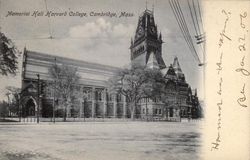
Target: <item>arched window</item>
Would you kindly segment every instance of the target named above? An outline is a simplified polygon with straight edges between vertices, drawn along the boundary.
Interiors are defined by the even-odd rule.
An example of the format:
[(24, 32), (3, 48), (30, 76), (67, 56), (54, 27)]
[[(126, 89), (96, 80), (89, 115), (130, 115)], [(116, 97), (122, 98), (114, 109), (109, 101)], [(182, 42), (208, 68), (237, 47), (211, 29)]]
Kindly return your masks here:
[(84, 88), (83, 91), (84, 96), (86, 96), (86, 98), (88, 101), (92, 99), (92, 90), (89, 88)]
[(173, 117), (173, 108), (170, 108), (169, 111), (169, 116), (172, 117)]
[(117, 94), (117, 102), (121, 102), (122, 101), (122, 97), (121, 94)]

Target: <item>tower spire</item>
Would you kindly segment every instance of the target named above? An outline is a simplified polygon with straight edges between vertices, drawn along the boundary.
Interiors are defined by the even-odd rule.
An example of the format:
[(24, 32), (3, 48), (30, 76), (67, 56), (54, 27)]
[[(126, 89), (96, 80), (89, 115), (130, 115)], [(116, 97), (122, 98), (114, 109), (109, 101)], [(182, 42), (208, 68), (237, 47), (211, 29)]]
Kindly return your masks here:
[(175, 56), (173, 64), (173, 67), (178, 78), (180, 78), (184, 80), (185, 78), (180, 66), (177, 56)]
[[(150, 12), (147, 7), (146, 9), (138, 19), (138, 23), (133, 41), (131, 39), (131, 43), (133, 42), (130, 47), (131, 55), (131, 61), (133, 61), (141, 65), (146, 65), (150, 62), (154, 69), (155, 68), (163, 69), (167, 67), (166, 66), (162, 56), (162, 40), (159, 39), (158, 30), (156, 25), (154, 21), (154, 17), (151, 10)], [(144, 1), (148, 3), (149, 2)]]

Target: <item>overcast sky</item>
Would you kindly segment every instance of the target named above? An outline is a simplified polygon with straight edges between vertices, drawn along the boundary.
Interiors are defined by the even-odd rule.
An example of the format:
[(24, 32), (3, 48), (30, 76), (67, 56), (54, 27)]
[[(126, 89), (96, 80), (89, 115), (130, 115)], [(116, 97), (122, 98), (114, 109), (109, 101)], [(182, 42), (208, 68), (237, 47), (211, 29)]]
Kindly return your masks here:
[[(129, 48), (131, 39), (134, 35), (139, 15), (145, 10), (146, 4), (146, 0), (131, 0), (127, 1), (121, 0), (74, 0), (0, 0), (1, 4), (0, 13), (0, 20), (1, 32), (5, 33), (8, 37), (12, 39), (20, 51), (23, 51), (24, 45), (29, 50), (37, 51), (65, 57), (115, 66), (120, 67), (127, 65), (130, 61), (130, 52)], [(154, 4), (154, 15), (156, 24), (163, 37), (163, 59), (168, 67), (173, 61), (175, 56), (177, 56), (188, 83), (194, 88), (198, 88), (198, 93), (203, 99), (202, 83), (202, 67), (198, 67), (198, 63), (193, 56), (188, 47), (181, 33), (176, 20), (169, 4), (168, 0), (148, 0), (147, 4), (147, 8), (151, 10)], [(35, 18), (31, 16), (10, 16), (6, 17), (8, 11), (21, 12), (30, 12), (31, 15), (35, 10), (46, 12), (46, 8), (45, 1), (47, 2), (47, 10), (54, 12), (85, 12), (89, 15), (89, 12), (114, 12), (118, 14), (121, 12), (133, 13), (133, 17), (122, 18), (98, 17), (93, 17), (89, 16), (85, 17), (74, 16), (52, 17), (49, 18), (45, 16)], [(0, 78), (0, 99), (3, 99), (3, 89), (8, 85), (20, 86), (21, 82), (20, 75), (16, 77)], [(188, 25), (191, 35), (194, 36), (195, 34), (187, 4), (187, 1), (180, 0), (180, 4)], [(201, 60), (203, 59), (202, 54), (197, 46), (197, 51)], [(56, 39), (43, 39), (50, 36), (51, 35)]]

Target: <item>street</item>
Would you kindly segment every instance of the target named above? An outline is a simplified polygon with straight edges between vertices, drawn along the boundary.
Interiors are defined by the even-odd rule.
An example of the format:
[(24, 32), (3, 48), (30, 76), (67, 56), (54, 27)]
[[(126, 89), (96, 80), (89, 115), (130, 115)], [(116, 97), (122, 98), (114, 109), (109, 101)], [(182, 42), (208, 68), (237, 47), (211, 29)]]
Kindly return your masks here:
[(0, 159), (3, 160), (98, 160), (112, 160), (116, 159), (127, 160), (151, 160), (155, 159), (160, 160), (194, 160), (199, 159), (199, 156), (201, 144), (201, 127), (200, 122), (183, 122), (179, 123), (171, 122), (77, 122), (79, 123), (69, 122), (65, 123), (61, 122), (61, 123), (52, 124), (48, 123), (11, 125), (11, 124), (0, 125)]

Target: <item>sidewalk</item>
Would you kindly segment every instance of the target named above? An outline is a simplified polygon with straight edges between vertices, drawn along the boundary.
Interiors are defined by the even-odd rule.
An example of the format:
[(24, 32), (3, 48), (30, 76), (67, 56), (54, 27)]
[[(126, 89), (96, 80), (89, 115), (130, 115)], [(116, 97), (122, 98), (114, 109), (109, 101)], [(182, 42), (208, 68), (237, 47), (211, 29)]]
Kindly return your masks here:
[(37, 118), (31, 117), (27, 118), (21, 118), (21, 122), (19, 122), (19, 118), (4, 118), (6, 119), (0, 118), (0, 125), (28, 125), (45, 124), (76, 124), (93, 123), (100, 123), (104, 122), (111, 123), (131, 122), (135, 122), (139, 120), (135, 120), (120, 118), (88, 118), (67, 118), (66, 122), (63, 121), (63, 118), (55, 118), (55, 123), (53, 123), (53, 119), (51, 118), (39, 118), (39, 123), (37, 123)]
[(66, 122), (63, 121), (63, 118), (55, 118), (55, 123), (53, 123), (53, 119), (51, 118), (39, 118), (39, 123), (37, 123), (37, 118), (33, 117), (23, 118), (21, 118), (21, 122), (19, 122), (19, 118), (13, 118), (7, 117), (9, 118), (0, 118), (0, 125), (31, 125), (44, 124), (48, 125), (57, 124), (75, 124), (94, 123), (104, 123), (102, 122), (109, 123), (120, 123), (125, 122), (123, 123), (130, 122), (132, 123), (137, 122), (144, 122), (148, 123), (151, 122), (156, 123), (154, 122), (165, 123), (190, 123), (188, 122), (194, 123), (202, 121), (202, 119), (191, 119), (190, 121), (187, 119), (184, 118), (180, 121), (182, 122), (166, 121), (147, 121), (140, 119), (135, 119), (133, 120), (129, 118), (67, 118)]

